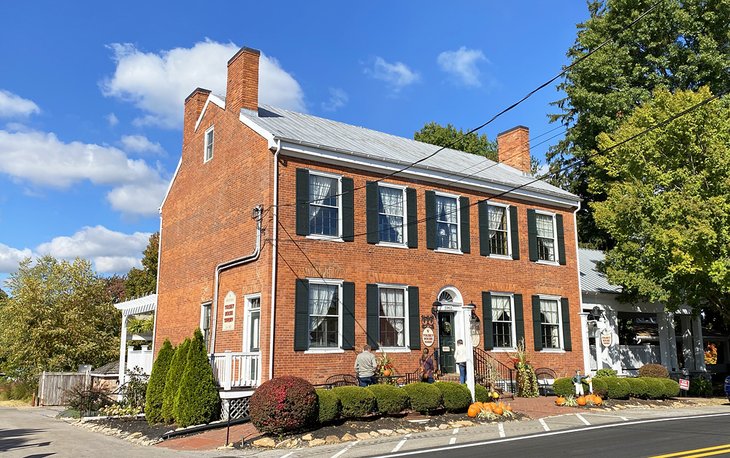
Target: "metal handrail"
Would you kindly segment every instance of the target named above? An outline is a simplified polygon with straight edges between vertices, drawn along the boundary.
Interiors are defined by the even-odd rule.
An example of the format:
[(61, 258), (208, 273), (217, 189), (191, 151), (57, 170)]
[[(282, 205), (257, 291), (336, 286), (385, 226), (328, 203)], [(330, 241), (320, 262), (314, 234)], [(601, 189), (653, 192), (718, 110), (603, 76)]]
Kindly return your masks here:
[[(477, 347), (473, 348), (475, 381), (480, 384), (492, 388), (498, 388), (507, 392), (514, 392), (515, 387), (514, 376), (514, 369), (508, 366), (495, 358), (485, 351)], [(495, 375), (492, 371), (496, 371)]]

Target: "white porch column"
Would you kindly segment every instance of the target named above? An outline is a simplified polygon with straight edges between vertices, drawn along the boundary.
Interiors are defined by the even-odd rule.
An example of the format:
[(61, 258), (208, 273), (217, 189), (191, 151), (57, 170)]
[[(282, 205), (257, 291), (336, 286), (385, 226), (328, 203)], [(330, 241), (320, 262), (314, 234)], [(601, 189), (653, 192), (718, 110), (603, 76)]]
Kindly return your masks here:
[(699, 371), (706, 372), (706, 367), (704, 357), (704, 345), (700, 317), (691, 317), (691, 325), (693, 341), (693, 345), (695, 358), (695, 370)]
[(473, 356), (473, 344), (471, 336), (471, 314), (474, 307), (470, 305), (463, 305), (461, 311), (456, 314), (456, 319), (461, 322), (456, 323), (459, 328), (463, 330), (463, 341), (467, 357), (466, 368), (466, 384), (471, 394), (472, 402), (475, 400), (475, 382)]
[(126, 371), (127, 340), (127, 323), (129, 316), (123, 313), (122, 316), (122, 322), (120, 342), (119, 371), (119, 375), (118, 377), (120, 386), (125, 383)]
[(682, 336), (684, 363), (684, 367), (690, 371), (695, 370), (695, 364), (694, 343), (692, 337), (690, 315), (681, 315), (680, 318)]
[(674, 320), (675, 314), (671, 312), (666, 313), (668, 325), (668, 335), (669, 343), (668, 347), (669, 357), (669, 366), (666, 366), (673, 371), (679, 371), (679, 365), (677, 353), (677, 344), (676, 331), (674, 325)]
[(583, 371), (584, 374), (591, 374), (590, 363), (590, 350), (588, 334), (588, 325), (587, 318), (589, 314), (588, 312), (579, 312), (581, 327), (581, 339), (583, 351), (583, 362), (584, 366)]

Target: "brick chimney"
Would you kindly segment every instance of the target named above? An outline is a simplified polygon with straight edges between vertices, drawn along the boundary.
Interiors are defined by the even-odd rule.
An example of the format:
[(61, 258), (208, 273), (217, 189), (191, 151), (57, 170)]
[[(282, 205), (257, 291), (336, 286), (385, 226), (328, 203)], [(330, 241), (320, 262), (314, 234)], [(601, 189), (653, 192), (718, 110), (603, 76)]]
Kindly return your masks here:
[(237, 52), (228, 62), (227, 84), (226, 97), (226, 110), (238, 113), (243, 108), (254, 111), (258, 109), (258, 95), (259, 65), (260, 51), (245, 47)]
[(212, 91), (200, 88), (196, 88), (185, 100), (184, 105), (183, 145), (187, 145), (187, 140), (194, 134), (195, 125), (211, 92)]
[(529, 174), (531, 169), (529, 138), (529, 129), (524, 126), (518, 126), (498, 134), (497, 143), (498, 161)]

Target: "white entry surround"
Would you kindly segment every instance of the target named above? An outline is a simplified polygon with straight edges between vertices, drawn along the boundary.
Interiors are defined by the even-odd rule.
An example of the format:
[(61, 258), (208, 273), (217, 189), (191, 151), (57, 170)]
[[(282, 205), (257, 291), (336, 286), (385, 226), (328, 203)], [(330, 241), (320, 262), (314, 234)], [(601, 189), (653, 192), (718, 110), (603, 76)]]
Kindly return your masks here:
[[(621, 375), (634, 375), (640, 366), (649, 363), (663, 364), (670, 372), (685, 370), (692, 372), (705, 372), (704, 351), (700, 318), (692, 316), (689, 309), (682, 309), (675, 312), (667, 312), (662, 304), (639, 303), (635, 304), (622, 303), (617, 300), (620, 288), (609, 283), (603, 274), (599, 272), (597, 266), (604, 258), (603, 253), (596, 250), (579, 249), (582, 309), (582, 326), (586, 373), (603, 368), (615, 369)], [(644, 320), (651, 327), (656, 327), (656, 334), (640, 336), (632, 342), (620, 342), (620, 317), (632, 317)], [(681, 358), (676, 349), (681, 348)]]

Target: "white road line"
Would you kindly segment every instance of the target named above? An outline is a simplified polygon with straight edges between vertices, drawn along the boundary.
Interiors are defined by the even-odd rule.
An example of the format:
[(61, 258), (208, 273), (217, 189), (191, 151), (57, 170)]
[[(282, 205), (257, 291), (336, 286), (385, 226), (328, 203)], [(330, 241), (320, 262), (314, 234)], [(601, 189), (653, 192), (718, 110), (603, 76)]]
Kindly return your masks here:
[(346, 452), (355, 445), (358, 441), (354, 441), (346, 446), (346, 447), (331, 457), (332, 458), (336, 458), (340, 456)]
[(293, 450), (292, 452), (290, 452), (286, 454), (279, 458), (286, 458), (294, 454)]
[(451, 445), (455, 444), (456, 440), (456, 437), (451, 437), (449, 441), (449, 445)]
[(587, 420), (580, 414), (575, 414), (577, 418), (581, 420), (586, 426), (591, 426), (591, 423)]
[(504, 430), (504, 426), (503, 422), (498, 424), (499, 436), (502, 438), (506, 437), (506, 435)]
[(459, 430), (458, 426), (457, 428), (454, 429), (452, 433), (454, 435), (458, 434)]
[(596, 416), (601, 417), (614, 418), (618, 418), (622, 420), (623, 421), (628, 421), (628, 418), (623, 416), (613, 415), (601, 414), (597, 414), (588, 412), (586, 413), (581, 414), (583, 415)]
[(394, 448), (391, 452), (391, 453), (395, 453), (399, 451), (406, 442), (411, 435), (411, 433), (407, 433), (403, 438)]
[(545, 419), (540, 418), (539, 421), (539, 422), (542, 426), (545, 431), (550, 431), (550, 429), (544, 420)]

